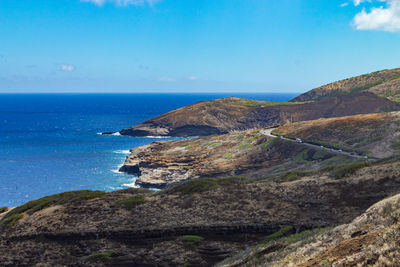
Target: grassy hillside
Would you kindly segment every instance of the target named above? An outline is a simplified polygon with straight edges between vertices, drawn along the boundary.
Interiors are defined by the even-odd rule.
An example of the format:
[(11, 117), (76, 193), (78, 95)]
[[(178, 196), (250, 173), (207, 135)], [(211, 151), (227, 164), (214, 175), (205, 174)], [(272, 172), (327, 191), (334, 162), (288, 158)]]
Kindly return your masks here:
[(349, 94), (364, 91), (368, 91), (380, 96), (385, 97), (393, 101), (400, 101), (400, 68), (395, 69), (379, 71), (343, 80), (326, 85), (320, 87), (307, 92), (293, 99), (294, 102), (311, 101), (316, 101), (335, 96)]
[(400, 112), (385, 113), (360, 115), (308, 121), (295, 123), (285, 125), (278, 128), (274, 133), (280, 135), (291, 138), (300, 138), (307, 142), (313, 143), (332, 148), (341, 149), (345, 151), (353, 152), (379, 158), (389, 157), (400, 153)]

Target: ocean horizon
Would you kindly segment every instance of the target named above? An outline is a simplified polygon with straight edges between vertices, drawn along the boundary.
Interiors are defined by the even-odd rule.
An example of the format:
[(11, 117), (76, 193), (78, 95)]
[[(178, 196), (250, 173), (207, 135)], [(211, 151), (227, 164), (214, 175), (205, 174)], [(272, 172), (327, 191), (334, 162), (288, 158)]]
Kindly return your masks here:
[(115, 132), (177, 108), (201, 101), (233, 96), (258, 100), (279, 101), (287, 101), (299, 94), (295, 93), (211, 93), (184, 94), (180, 93), (114, 94), (103, 93), (99, 94), (86, 93), (56, 94), (47, 93), (33, 94), (6, 94), (0, 94), (0, 206), (16, 206), (31, 200), (57, 193), (75, 190), (99, 190), (110, 191), (133, 187), (137, 177), (117, 172), (131, 149), (160, 139), (153, 137), (138, 138), (114, 135), (98, 135), (102, 132)]

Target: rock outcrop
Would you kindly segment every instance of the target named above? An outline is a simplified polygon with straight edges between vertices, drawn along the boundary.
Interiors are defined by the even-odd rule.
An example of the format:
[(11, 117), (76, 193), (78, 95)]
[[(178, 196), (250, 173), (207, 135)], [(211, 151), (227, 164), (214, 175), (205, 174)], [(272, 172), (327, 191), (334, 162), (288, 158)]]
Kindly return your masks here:
[(145, 187), (160, 188), (181, 181), (209, 177), (222, 177), (244, 175), (249, 175), (253, 177), (259, 177), (278, 174), (284, 171), (297, 170), (311, 170), (330, 165), (329, 162), (352, 162), (354, 159), (332, 153), (328, 150), (319, 151), (294, 143), (263, 135), (260, 130), (248, 130), (248, 131), (177, 141), (166, 141), (154, 142), (148, 145), (133, 149), (120, 170), (139, 177), (135, 184)]

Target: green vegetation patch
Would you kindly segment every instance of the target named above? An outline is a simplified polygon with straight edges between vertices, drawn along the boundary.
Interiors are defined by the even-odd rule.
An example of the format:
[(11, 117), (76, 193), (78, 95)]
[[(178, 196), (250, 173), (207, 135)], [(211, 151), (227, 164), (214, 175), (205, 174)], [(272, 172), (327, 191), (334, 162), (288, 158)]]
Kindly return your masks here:
[(19, 220), (23, 218), (24, 215), (22, 214), (13, 214), (15, 215), (8, 216), (4, 218), (0, 221), (0, 226), (1, 226), (5, 225), (10, 227), (16, 224)]
[(179, 241), (180, 239), (186, 247), (187, 246), (191, 248), (195, 248), (200, 242), (204, 241), (204, 238), (200, 236), (194, 235), (187, 235), (179, 237)]
[(381, 80), (383, 81), (378, 81), (364, 85), (364, 86), (352, 88), (349, 91), (349, 93), (353, 93), (361, 91), (367, 90), (378, 85), (382, 84), (385, 81)]
[(170, 188), (164, 190), (163, 192), (168, 193), (176, 193), (189, 194), (200, 193), (216, 189), (222, 186), (236, 185), (243, 184), (250, 182), (249, 178), (238, 176), (222, 178), (203, 178), (187, 181)]
[(287, 226), (280, 229), (280, 230), (268, 236), (259, 243), (260, 244), (264, 244), (268, 243), (272, 241), (274, 241), (294, 232), (294, 227), (292, 226)]
[(266, 147), (264, 148), (269, 148), (276, 144), (278, 140), (278, 138), (273, 138), (269, 140), (263, 143), (262, 142), (262, 146)]
[(397, 141), (392, 143), (391, 147), (396, 150), (400, 150), (400, 141)]
[(242, 106), (252, 107), (259, 106), (257, 107), (264, 106), (281, 106), (298, 105), (312, 102), (313, 101), (299, 102), (285, 102), (267, 101), (239, 101), (231, 103), (231, 105)]
[(85, 257), (82, 258), (83, 261), (97, 262), (101, 262), (106, 263), (110, 262), (112, 257), (114, 253), (113, 250), (109, 250), (105, 252), (96, 253), (89, 256)]
[(330, 153), (325, 149), (321, 149), (315, 152), (317, 153), (314, 153), (313, 158), (314, 159), (318, 160), (319, 159), (324, 159), (328, 157), (329, 157)]
[(144, 195), (140, 194), (139, 194), (132, 197), (121, 200), (117, 202), (118, 203), (116, 204), (125, 209), (130, 210), (134, 208), (147, 202), (147, 201)]
[(371, 165), (367, 162), (357, 162), (355, 163), (343, 165), (335, 168), (331, 171), (331, 174), (334, 178), (339, 179), (350, 175), (355, 173), (358, 170), (365, 167), (369, 166)]
[(0, 214), (8, 211), (8, 207), (0, 207)]
[(377, 136), (373, 137), (367, 138), (358, 143), (357, 147), (361, 147), (364, 146), (380, 141), (381, 141), (385, 138), (382, 136)]
[(312, 236), (318, 236), (322, 234), (332, 228), (316, 228), (312, 230), (306, 230), (299, 233), (296, 233), (282, 239), (286, 242), (289, 243), (294, 243), (308, 238)]
[(238, 146), (239, 151), (240, 150), (246, 150), (251, 148), (252, 146), (252, 144), (248, 142), (244, 142), (242, 143)]
[(226, 153), (223, 157), (223, 159), (229, 160), (232, 159), (233, 156), (232, 153)]
[(94, 191), (84, 190), (82, 191), (76, 191), (66, 192), (50, 196), (45, 197), (40, 199), (31, 201), (12, 210), (6, 214), (0, 222), (0, 226), (7, 220), (11, 217), (19, 215), (23, 215), (23, 213), (33, 214), (35, 212), (43, 209), (48, 207), (52, 205), (61, 205), (70, 203), (74, 202), (78, 202), (87, 200), (102, 197), (106, 192), (98, 191)]
[(314, 172), (312, 171), (290, 171), (280, 175), (276, 178), (272, 179), (276, 182), (282, 183), (283, 182), (289, 182), (297, 180), (303, 177), (308, 176), (314, 174)]
[(239, 176), (236, 176), (232, 177), (222, 178), (216, 179), (217, 184), (221, 186), (236, 185), (244, 184), (250, 182), (250, 179), (246, 177)]
[(186, 149), (191, 149), (192, 147), (192, 145), (190, 144), (186, 144), (188, 143), (181, 145), (181, 147), (184, 147)]
[(216, 178), (201, 178), (201, 179), (197, 179), (185, 182), (174, 187), (169, 190), (171, 192), (177, 192), (185, 194), (189, 194), (200, 193), (206, 191), (207, 191), (218, 188), (219, 185)]

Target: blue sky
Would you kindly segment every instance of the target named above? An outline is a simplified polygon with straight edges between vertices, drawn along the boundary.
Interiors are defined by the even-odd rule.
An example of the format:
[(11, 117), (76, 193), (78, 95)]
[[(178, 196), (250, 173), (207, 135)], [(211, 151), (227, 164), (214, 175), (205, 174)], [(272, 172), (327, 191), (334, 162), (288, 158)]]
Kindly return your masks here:
[(323, 84), (345, 78), (382, 69), (400, 67), (400, 0), (191, 0), (0, 0), (0, 92), (231, 92), (302, 92)]

